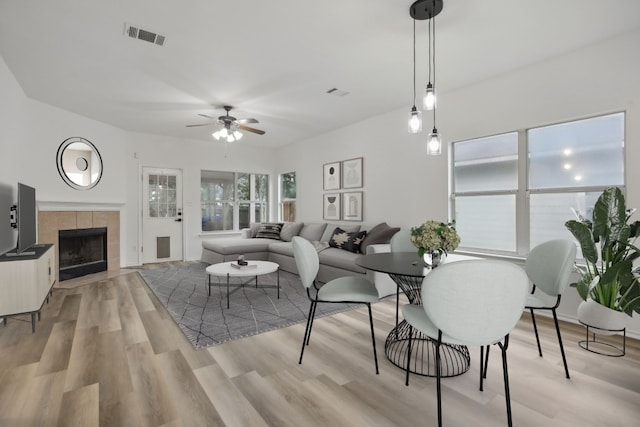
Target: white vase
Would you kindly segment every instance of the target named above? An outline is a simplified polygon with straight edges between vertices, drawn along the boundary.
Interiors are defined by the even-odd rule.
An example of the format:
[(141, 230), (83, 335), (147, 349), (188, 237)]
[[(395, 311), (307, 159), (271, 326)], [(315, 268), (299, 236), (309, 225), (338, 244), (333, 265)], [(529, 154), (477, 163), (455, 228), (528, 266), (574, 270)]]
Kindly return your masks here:
[(589, 298), (588, 300), (581, 302), (578, 308), (578, 318), (581, 323), (598, 329), (592, 332), (601, 335), (612, 335), (620, 331), (626, 327), (628, 316), (623, 312), (613, 310), (598, 303)]

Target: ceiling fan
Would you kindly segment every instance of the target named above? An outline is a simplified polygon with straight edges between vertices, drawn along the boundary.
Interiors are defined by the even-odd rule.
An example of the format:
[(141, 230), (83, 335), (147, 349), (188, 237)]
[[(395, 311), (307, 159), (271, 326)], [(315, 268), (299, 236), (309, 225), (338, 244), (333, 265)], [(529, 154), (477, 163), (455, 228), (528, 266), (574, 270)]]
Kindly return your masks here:
[[(187, 125), (187, 127), (208, 126), (213, 125), (218, 127), (211, 135), (217, 140), (223, 139), (227, 142), (233, 142), (239, 140), (243, 136), (239, 129), (261, 135), (265, 134), (265, 131), (244, 125), (247, 124), (259, 123), (257, 119), (252, 118), (242, 119), (237, 119), (229, 114), (233, 107), (231, 106), (223, 106), (223, 107), (227, 114), (218, 117), (217, 121), (210, 123)], [(209, 119), (216, 120), (215, 118), (204, 114), (198, 114), (198, 115)]]

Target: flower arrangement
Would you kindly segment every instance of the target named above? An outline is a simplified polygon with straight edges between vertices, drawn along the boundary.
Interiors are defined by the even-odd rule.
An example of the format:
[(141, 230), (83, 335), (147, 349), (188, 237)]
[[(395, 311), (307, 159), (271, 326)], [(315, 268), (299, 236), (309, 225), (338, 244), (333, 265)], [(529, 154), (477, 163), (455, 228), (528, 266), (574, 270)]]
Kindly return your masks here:
[(455, 221), (446, 223), (430, 220), (419, 226), (411, 228), (411, 241), (418, 249), (418, 255), (422, 256), (426, 253), (432, 253), (436, 252), (440, 255), (445, 254), (456, 249), (460, 243), (460, 238), (455, 228)]

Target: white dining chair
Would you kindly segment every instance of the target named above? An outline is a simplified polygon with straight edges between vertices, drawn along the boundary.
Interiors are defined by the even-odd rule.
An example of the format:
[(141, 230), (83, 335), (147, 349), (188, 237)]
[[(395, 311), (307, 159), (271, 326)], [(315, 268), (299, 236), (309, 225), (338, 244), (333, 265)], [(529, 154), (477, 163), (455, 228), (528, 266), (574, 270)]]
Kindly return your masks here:
[(390, 246), (391, 252), (417, 252), (418, 249), (414, 246), (410, 239), (411, 233), (409, 229), (402, 229), (395, 234), (394, 234), (390, 241)]
[(379, 374), (371, 305), (379, 300), (379, 295), (374, 283), (363, 277), (347, 276), (334, 279), (318, 287), (316, 279), (319, 268), (319, 258), (315, 247), (307, 239), (297, 236), (292, 239), (294, 256), (299, 275), (308, 297), (311, 302), (299, 360), (301, 365), (305, 347), (309, 344), (317, 303), (352, 303), (365, 304), (368, 309), (376, 373)]
[[(403, 316), (413, 329), (415, 328), (435, 341), (438, 426), (442, 426), (441, 381), (441, 344), (448, 344), (480, 347), (480, 390), (482, 390), (483, 377), (486, 376), (483, 354), (484, 347), (495, 344), (501, 349), (508, 425), (512, 426), (512, 420), (506, 352), (509, 344), (509, 334), (520, 318), (524, 307), (529, 283), (527, 275), (523, 269), (511, 262), (488, 260), (471, 260), (454, 262), (440, 266), (429, 273), (424, 279), (422, 285), (422, 306), (410, 304), (403, 306)], [(410, 332), (408, 346), (406, 380), (408, 385), (412, 341)]]
[[(570, 377), (560, 331), (556, 310), (560, 304), (562, 294), (569, 284), (576, 257), (577, 248), (573, 241), (562, 239), (558, 239), (542, 243), (532, 249), (526, 259), (525, 269), (532, 284), (531, 292), (528, 296), (525, 306), (530, 312), (540, 358), (542, 355), (541, 346), (534, 313), (535, 310), (548, 310), (552, 312), (564, 366), (566, 378)], [(547, 295), (555, 298), (555, 303), (549, 303), (535, 294), (536, 290), (540, 290)]]

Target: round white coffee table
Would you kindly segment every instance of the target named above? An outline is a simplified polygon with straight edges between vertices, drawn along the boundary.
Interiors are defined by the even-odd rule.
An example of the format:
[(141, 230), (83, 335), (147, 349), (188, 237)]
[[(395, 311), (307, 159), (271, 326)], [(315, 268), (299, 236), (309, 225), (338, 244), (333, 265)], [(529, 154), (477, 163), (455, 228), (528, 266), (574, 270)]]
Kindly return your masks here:
[[(258, 276), (277, 272), (277, 296), (278, 300), (280, 288), (279, 281), (279, 264), (268, 261), (248, 261), (248, 265), (237, 268), (231, 265), (233, 264), (237, 265), (236, 261), (213, 264), (205, 268), (208, 275), (208, 294), (211, 295), (211, 276), (226, 277), (227, 297), (227, 308), (229, 308), (229, 297), (230, 277), (236, 277), (240, 278), (245, 277), (255, 277), (255, 286), (258, 287)], [(241, 283), (238, 287), (238, 289), (244, 286), (247, 283)]]

